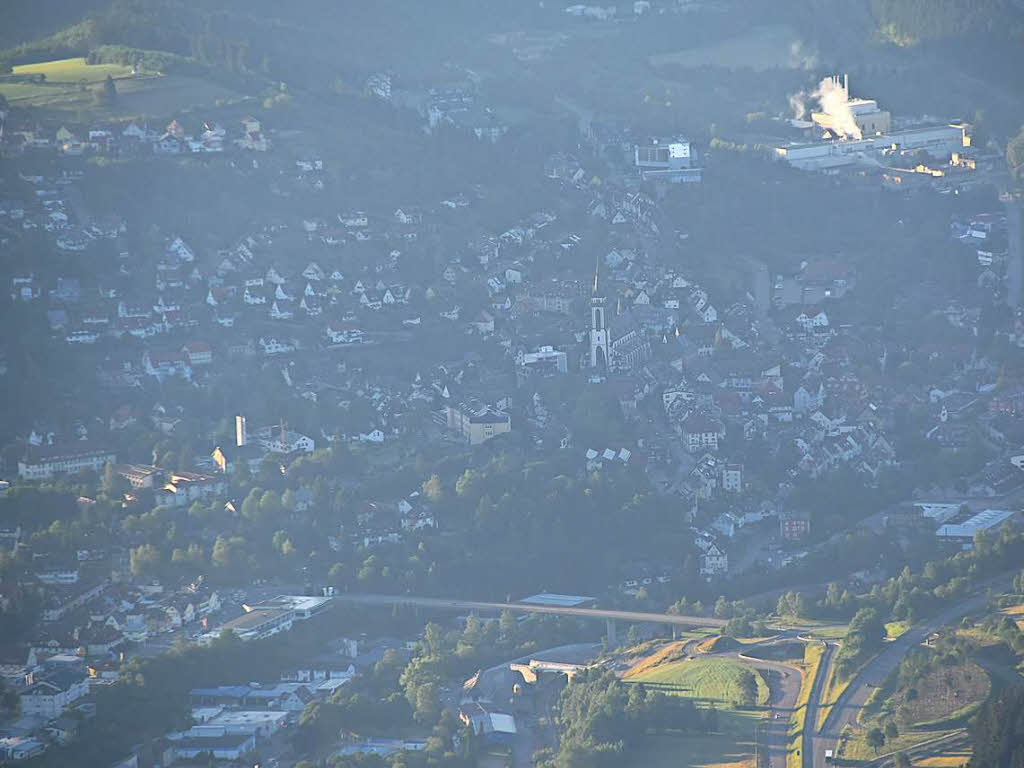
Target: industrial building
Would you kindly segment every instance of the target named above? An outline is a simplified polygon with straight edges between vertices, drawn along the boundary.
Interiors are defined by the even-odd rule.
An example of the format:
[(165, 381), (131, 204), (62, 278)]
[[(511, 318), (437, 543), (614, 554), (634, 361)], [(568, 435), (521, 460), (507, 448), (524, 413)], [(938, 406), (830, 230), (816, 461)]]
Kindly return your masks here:
[(797, 169), (824, 171), (835, 169), (871, 160), (877, 162), (886, 155), (909, 151), (924, 151), (933, 156), (940, 157), (952, 154), (970, 146), (970, 138), (967, 133), (967, 125), (962, 123), (951, 123), (947, 125), (927, 126), (886, 133), (864, 139), (836, 139), (818, 142), (789, 144), (775, 148), (776, 155)]
[(661, 180), (677, 183), (693, 183), (702, 181), (702, 170), (695, 162), (694, 152), (689, 141), (679, 137), (668, 139), (653, 138), (646, 144), (634, 146), (634, 164), (643, 180)]
[[(838, 75), (830, 79), (836, 90), (843, 94), (844, 103), (837, 106), (838, 111), (843, 112), (845, 117), (851, 116), (862, 137), (868, 137), (888, 133), (891, 127), (891, 114), (885, 110), (881, 110), (874, 99), (849, 98), (849, 78), (845, 75), (841, 85)], [(813, 123), (832, 137), (843, 137), (845, 133), (834, 112), (815, 112), (811, 115)]]
[(848, 78), (835, 76), (823, 80), (814, 95), (820, 99), (821, 111), (811, 113), (811, 123), (794, 120), (794, 124), (817, 130), (822, 140), (777, 146), (776, 155), (800, 170), (831, 171), (856, 164), (866, 164), (885, 167), (891, 164), (885, 157), (924, 152), (936, 157), (945, 159), (971, 145), (967, 124), (958, 122), (936, 125), (926, 125), (900, 130), (893, 130), (891, 112), (881, 109), (874, 99), (850, 98)]
[(523, 598), (518, 602), (527, 604), (563, 608), (578, 608), (595, 607), (597, 603), (597, 598), (588, 596), (567, 595), (551, 593), (541, 593)]
[(973, 537), (977, 532), (993, 530), (1014, 517), (1016, 513), (1011, 510), (1003, 510), (987, 509), (969, 516), (959, 514), (952, 517), (935, 531), (938, 537), (951, 543), (958, 544), (964, 549), (971, 549), (973, 545)]
[(241, 639), (246, 641), (265, 638), (281, 632), (289, 631), (297, 621), (306, 620), (331, 608), (332, 599), (326, 597), (281, 595), (258, 603), (242, 605), (246, 613), (223, 624), (216, 633), (210, 633), (205, 637), (210, 640), (219, 635), (219, 631), (230, 630)]

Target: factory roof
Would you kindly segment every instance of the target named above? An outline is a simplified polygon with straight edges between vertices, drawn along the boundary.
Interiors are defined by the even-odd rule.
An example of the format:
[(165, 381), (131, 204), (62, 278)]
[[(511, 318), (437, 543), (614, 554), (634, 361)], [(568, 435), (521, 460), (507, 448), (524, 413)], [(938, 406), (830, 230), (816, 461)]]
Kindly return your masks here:
[(540, 593), (520, 600), (521, 603), (559, 607), (580, 607), (588, 604), (592, 604), (596, 603), (596, 598), (592, 597), (556, 594), (552, 593)]
[(945, 538), (972, 538), (977, 531), (988, 530), (997, 526), (1009, 519), (1015, 514), (1012, 510), (995, 510), (989, 509), (978, 513), (961, 522), (941, 525), (937, 531), (936, 535)]
[(331, 598), (319, 596), (287, 595), (280, 595), (255, 603), (247, 604), (243, 606), (247, 611), (286, 610), (301, 612), (311, 611), (331, 602)]

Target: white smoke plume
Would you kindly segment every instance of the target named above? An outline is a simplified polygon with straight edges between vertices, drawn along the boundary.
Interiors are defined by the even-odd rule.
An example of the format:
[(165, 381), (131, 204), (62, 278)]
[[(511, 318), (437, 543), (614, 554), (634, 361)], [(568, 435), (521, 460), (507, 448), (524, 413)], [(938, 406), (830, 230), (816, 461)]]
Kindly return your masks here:
[(848, 103), (848, 94), (846, 90), (835, 78), (824, 78), (812, 95), (818, 100), (821, 112), (829, 115), (832, 119), (832, 130), (842, 138), (862, 139), (862, 134)]
[(796, 120), (803, 120), (806, 114), (805, 93), (802, 91), (789, 95), (789, 103)]
[(809, 94), (803, 91), (793, 94), (788, 99), (796, 119), (803, 119), (807, 113), (806, 100), (810, 98), (816, 101), (820, 112), (830, 116), (830, 128), (841, 138), (862, 139), (862, 133), (848, 104), (848, 94), (846, 89), (837, 78), (826, 77), (821, 80), (817, 88)]

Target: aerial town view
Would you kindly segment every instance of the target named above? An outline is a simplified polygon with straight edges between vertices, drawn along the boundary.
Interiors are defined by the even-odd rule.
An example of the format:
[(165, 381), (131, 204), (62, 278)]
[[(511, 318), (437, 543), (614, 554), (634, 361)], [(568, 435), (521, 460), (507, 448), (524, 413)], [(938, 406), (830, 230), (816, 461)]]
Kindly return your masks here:
[(0, 768), (1024, 768), (1024, 1), (1014, 0), (343, 0), (5, 0), (0, 18)]

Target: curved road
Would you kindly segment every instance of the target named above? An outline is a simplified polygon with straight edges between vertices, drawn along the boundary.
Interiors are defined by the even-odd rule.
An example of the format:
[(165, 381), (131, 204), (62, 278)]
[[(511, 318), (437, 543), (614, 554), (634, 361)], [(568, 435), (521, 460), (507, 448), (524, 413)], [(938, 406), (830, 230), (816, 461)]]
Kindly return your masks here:
[(733, 658), (756, 669), (764, 675), (770, 690), (768, 718), (758, 724), (758, 741), (765, 749), (768, 759), (767, 768), (786, 768), (789, 739), (789, 723), (797, 701), (801, 685), (802, 673), (798, 668), (789, 664), (747, 656), (747, 652), (755, 648), (774, 645), (780, 642), (791, 642), (791, 638), (782, 638), (740, 649), (698, 656), (698, 658)]
[[(1008, 577), (1000, 576), (986, 582), (970, 597), (960, 602), (923, 624), (912, 628), (897, 639), (887, 644), (882, 652), (865, 665), (835, 703), (819, 733), (813, 735), (812, 763), (807, 764), (807, 752), (804, 753), (804, 765), (813, 768), (825, 768), (825, 749), (836, 749), (841, 733), (845, 727), (856, 723), (858, 715), (874, 688), (881, 686), (889, 675), (895, 670), (902, 659), (911, 649), (918, 646), (929, 636), (945, 625), (960, 619), (984, 606), (986, 598), (986, 590), (1002, 582), (1006, 582)], [(811, 729), (815, 728), (813, 721), (809, 721)]]
[(786, 768), (789, 739), (789, 724), (800, 690), (802, 673), (792, 666), (778, 662), (758, 660), (749, 662), (768, 679), (771, 695), (769, 717), (760, 727), (760, 738), (768, 757), (768, 768)]
[(469, 611), (496, 611), (509, 610), (513, 612), (551, 614), (620, 621), (631, 623), (652, 623), (679, 626), (724, 627), (726, 620), (707, 617), (685, 616), (672, 614), (530, 604), (518, 602), (507, 603), (445, 599), (400, 595), (366, 594), (345, 594), (334, 597), (338, 601), (365, 605), (388, 606), (412, 606), (438, 610)]

